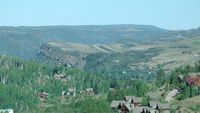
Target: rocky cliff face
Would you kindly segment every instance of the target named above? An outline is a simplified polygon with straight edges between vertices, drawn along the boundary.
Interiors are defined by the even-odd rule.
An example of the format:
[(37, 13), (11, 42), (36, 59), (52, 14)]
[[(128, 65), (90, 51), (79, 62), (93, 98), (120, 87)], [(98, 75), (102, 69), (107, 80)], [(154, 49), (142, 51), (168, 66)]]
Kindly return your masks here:
[(54, 46), (53, 46), (50, 44), (43, 44), (40, 49), (40, 53), (39, 51), (40, 56), (45, 57), (43, 58), (49, 61), (51, 60), (54, 61), (59, 64), (69, 67), (76, 67), (81, 69), (84, 68), (85, 64), (84, 58), (85, 54), (76, 52), (77, 51), (65, 51), (58, 47)]
[[(42, 44), (42, 47), (41, 45), (39, 53), (40, 59), (39, 57), (40, 61), (48, 63), (48, 64), (53, 62), (57, 64), (63, 65), (69, 67), (74, 67), (82, 69), (85, 68), (86, 62), (88, 55), (99, 53), (103, 53), (107, 54), (121, 51), (119, 48), (117, 49), (111, 46), (112, 45), (96, 44), (93, 45), (89, 44), (72, 43), (66, 42), (47, 42), (49, 43)], [(96, 57), (95, 55), (94, 57)]]

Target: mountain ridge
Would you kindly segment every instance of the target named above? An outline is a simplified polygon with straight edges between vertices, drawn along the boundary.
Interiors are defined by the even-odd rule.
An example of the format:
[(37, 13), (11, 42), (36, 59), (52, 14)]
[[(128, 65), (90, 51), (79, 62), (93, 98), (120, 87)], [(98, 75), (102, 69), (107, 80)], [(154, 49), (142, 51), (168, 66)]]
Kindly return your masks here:
[(185, 30), (181, 31), (177, 31), (168, 30), (149, 25), (131, 25), (91, 25), (69, 26), (44, 26), (34, 27), (28, 26), (10, 27), (0, 26), (0, 49), (1, 47), (0, 53), (9, 55), (22, 57), (28, 59), (34, 59), (39, 50), (40, 46), (44, 43), (51, 41), (60, 41), (80, 43), (87, 44), (107, 44), (114, 43), (122, 39), (132, 39), (137, 42), (144, 43), (149, 43), (163, 41), (168, 41), (175, 40), (181, 38), (188, 38), (196, 36), (200, 36), (199, 29)]

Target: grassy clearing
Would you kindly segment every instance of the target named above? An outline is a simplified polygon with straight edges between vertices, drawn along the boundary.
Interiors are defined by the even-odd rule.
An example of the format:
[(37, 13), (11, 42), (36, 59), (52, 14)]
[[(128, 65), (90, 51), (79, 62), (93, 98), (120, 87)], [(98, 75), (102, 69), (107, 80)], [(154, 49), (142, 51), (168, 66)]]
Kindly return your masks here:
[(172, 103), (172, 107), (175, 109), (177, 109), (177, 111), (181, 111), (181, 113), (199, 113), (200, 111), (200, 96), (197, 96), (190, 98), (180, 101), (175, 101)]

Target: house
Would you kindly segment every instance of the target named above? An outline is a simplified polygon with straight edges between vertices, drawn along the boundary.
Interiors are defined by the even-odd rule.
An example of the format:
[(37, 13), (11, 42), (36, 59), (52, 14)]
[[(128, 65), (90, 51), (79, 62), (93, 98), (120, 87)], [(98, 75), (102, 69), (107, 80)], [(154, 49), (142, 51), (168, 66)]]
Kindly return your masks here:
[(170, 107), (169, 103), (160, 103), (160, 101), (149, 101), (147, 106), (143, 106), (141, 105), (142, 101), (142, 98), (133, 96), (126, 96), (125, 95), (124, 100), (113, 100), (111, 103), (110, 107), (115, 111), (117, 110), (120, 113), (126, 113), (130, 112), (135, 113), (169, 113), (170, 109)]
[(63, 74), (55, 74), (54, 77), (56, 80), (60, 80), (64, 82), (71, 80), (71, 76), (67, 76)]
[(144, 106), (140, 106), (142, 107), (135, 107), (132, 113), (156, 113), (156, 110), (152, 108)]
[(63, 96), (63, 97), (67, 95), (67, 92), (66, 91), (62, 91), (61, 95)]
[(69, 88), (67, 93), (65, 94), (68, 96), (76, 96), (76, 89), (74, 88)]
[(44, 92), (39, 92), (37, 95), (38, 99), (43, 102), (48, 98), (48, 93)]
[(131, 104), (129, 103), (125, 104), (120, 104), (119, 107), (119, 113), (130, 113), (128, 112), (132, 111)]
[(0, 113), (14, 113), (14, 110), (9, 108), (10, 109), (0, 109)]
[(110, 106), (114, 111), (117, 110), (120, 112), (118, 113), (126, 113), (132, 111), (134, 109), (134, 105), (132, 103), (124, 101), (119, 100), (115, 100), (111, 102), (111, 106)]
[(119, 112), (120, 113), (124, 113), (128, 112), (133, 111), (135, 107), (140, 106), (142, 102), (142, 98), (133, 96), (125, 96), (123, 100), (114, 100), (111, 102), (111, 106), (110, 107), (114, 110), (118, 110)]
[(191, 75), (185, 78), (187, 79), (185, 80), (187, 84), (188, 85), (192, 85), (198, 87), (200, 87), (200, 74), (195, 74), (197, 75)]
[(94, 91), (93, 88), (86, 88), (82, 90), (81, 93), (82, 93), (89, 96), (93, 96), (94, 95)]
[(149, 101), (148, 104), (149, 107), (156, 109), (158, 106), (159, 104), (160, 106), (160, 101)]
[[(188, 86), (189, 84), (190, 88), (191, 86), (198, 87), (198, 94), (200, 94), (200, 73), (189, 73), (189, 74), (188, 78), (187, 76), (185, 80)], [(190, 92), (191, 92), (191, 91), (190, 90)]]
[(166, 112), (170, 111), (171, 107), (170, 107), (169, 103), (161, 103), (158, 101), (150, 101), (148, 104), (149, 107), (154, 109), (160, 112)]
[(158, 104), (158, 109), (163, 111), (168, 110), (172, 109), (171, 108), (169, 104), (170, 103), (163, 103), (159, 105)]
[(142, 102), (143, 98), (139, 97), (131, 96), (125, 96), (124, 99), (126, 101), (134, 104), (134, 106), (140, 106)]
[(199, 79), (194, 82), (194, 86), (200, 87), (200, 79)]
[(120, 104), (121, 103), (125, 103), (125, 101), (117, 100), (113, 100), (111, 103), (110, 107), (113, 109), (117, 109)]

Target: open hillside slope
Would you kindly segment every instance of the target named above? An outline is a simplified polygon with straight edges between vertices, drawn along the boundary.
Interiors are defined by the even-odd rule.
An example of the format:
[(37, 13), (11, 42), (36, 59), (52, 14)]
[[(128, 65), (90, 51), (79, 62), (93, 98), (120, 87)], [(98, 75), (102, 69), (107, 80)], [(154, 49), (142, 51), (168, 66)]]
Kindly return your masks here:
[(35, 56), (39, 49), (41, 45), (42, 44), (51, 41), (61, 41), (81, 43), (90, 44), (106, 44), (113, 43), (119, 40), (124, 39), (133, 39), (138, 42), (143, 42), (147, 43), (151, 42), (166, 41), (173, 40), (179, 38), (188, 38), (198, 36), (200, 35), (199, 30), (200, 32), (200, 29), (185, 30), (179, 31), (174, 31), (162, 29), (154, 26), (144, 25), (95, 25), (91, 26), (87, 25), (89, 26), (55, 26), (27, 27), (23, 26), (15, 27), (3, 27), (5, 26), (0, 27), (0, 53), (3, 54), (18, 56), (30, 59), (35, 57)]
[(163, 67), (167, 71), (174, 69), (181, 66), (185, 66), (190, 64), (192, 65), (200, 59), (200, 37), (194, 37), (196, 38), (182, 39), (172, 42), (164, 42), (149, 44), (144, 44), (138, 43), (133, 40), (128, 39), (124, 39), (112, 44), (88, 44), (57, 42), (50, 42), (42, 45), (38, 59), (43, 62), (50, 64), (59, 64), (64, 65), (70, 67), (77, 67), (95, 73), (99, 74), (103, 74), (111, 76), (129, 76), (136, 77), (140, 76), (147, 77), (146, 79), (149, 79), (147, 75), (153, 75), (153, 71), (154, 73), (158, 67)]
[(173, 105), (173, 107), (182, 113), (199, 113), (200, 111), (200, 99), (199, 101), (200, 97), (200, 96), (197, 96), (183, 100), (174, 102)]

